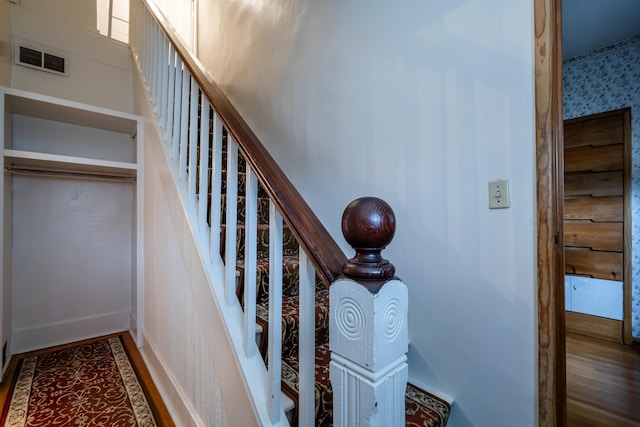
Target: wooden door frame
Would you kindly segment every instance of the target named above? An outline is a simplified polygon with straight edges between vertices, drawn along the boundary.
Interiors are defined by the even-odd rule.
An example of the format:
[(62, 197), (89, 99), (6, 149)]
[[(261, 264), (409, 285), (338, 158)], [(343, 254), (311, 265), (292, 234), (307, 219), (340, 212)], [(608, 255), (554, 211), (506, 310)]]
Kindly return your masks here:
[(622, 112), (624, 123), (624, 173), (623, 177), (624, 199), (624, 262), (623, 295), (623, 326), (622, 339), (624, 344), (629, 345), (633, 344), (632, 329), (632, 243), (633, 238), (632, 233), (632, 158), (631, 107), (622, 108)]
[(534, 40), (536, 148), (537, 251), (538, 317), (538, 426), (566, 426), (566, 395), (564, 293), (564, 242), (562, 230), (563, 210), (562, 109), (561, 0), (534, 0)]

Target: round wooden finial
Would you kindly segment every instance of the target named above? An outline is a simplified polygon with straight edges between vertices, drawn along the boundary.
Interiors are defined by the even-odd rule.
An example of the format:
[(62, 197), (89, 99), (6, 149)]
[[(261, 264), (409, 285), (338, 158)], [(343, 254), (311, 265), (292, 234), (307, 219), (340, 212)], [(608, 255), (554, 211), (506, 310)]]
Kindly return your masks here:
[(380, 280), (392, 278), (395, 273), (395, 267), (387, 260), (382, 258), (381, 252), (391, 241), (395, 233), (395, 216), (390, 206), (383, 200), (373, 197), (364, 197), (355, 200), (348, 205), (342, 216), (342, 232), (347, 242), (353, 247), (356, 252), (355, 256), (347, 261), (343, 267), (343, 274), (355, 278), (367, 280)]

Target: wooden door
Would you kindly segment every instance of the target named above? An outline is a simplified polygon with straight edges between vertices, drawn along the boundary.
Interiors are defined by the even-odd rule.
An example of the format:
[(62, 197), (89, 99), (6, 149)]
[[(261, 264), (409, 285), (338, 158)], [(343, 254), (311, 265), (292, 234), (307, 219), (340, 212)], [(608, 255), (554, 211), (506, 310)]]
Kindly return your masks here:
[(630, 340), (630, 330), (623, 333), (623, 323), (628, 324), (630, 305), (630, 219), (630, 109), (624, 109), (564, 121), (564, 218), (565, 274), (619, 281), (623, 282), (624, 308), (624, 322), (567, 312), (567, 330), (620, 341), (624, 337)]

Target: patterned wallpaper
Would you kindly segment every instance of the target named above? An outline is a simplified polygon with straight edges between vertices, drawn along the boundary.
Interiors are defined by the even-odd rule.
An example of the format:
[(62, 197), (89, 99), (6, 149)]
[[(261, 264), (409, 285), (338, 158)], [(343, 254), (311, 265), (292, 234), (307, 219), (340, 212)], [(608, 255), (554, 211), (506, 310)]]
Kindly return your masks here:
[(631, 108), (632, 126), (632, 209), (633, 213), (632, 230), (632, 328), (634, 337), (640, 337), (640, 215), (640, 144), (640, 34), (621, 42), (563, 61), (563, 90), (564, 118), (568, 119), (627, 107)]

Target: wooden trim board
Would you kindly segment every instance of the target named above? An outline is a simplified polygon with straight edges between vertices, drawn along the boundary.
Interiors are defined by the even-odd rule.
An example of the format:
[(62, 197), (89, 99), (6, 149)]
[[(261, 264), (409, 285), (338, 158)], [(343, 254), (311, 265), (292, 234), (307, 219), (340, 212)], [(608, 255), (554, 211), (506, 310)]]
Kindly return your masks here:
[(537, 240), (538, 319), (538, 426), (566, 426), (566, 394), (564, 310), (564, 237), (562, 232), (563, 206), (562, 116), (561, 35), (561, 0), (534, 0), (534, 39), (536, 146)]
[(566, 311), (566, 331), (573, 333), (592, 337), (620, 343), (622, 340), (622, 321), (570, 311)]
[(624, 279), (623, 292), (623, 342), (628, 345), (632, 343), (632, 240), (632, 224), (633, 220), (631, 204), (632, 204), (632, 151), (631, 128), (631, 112), (630, 108), (623, 109), (624, 143), (624, 173), (623, 178), (624, 182), (623, 186), (624, 190), (624, 229), (623, 233), (624, 237), (624, 255), (623, 274)]

